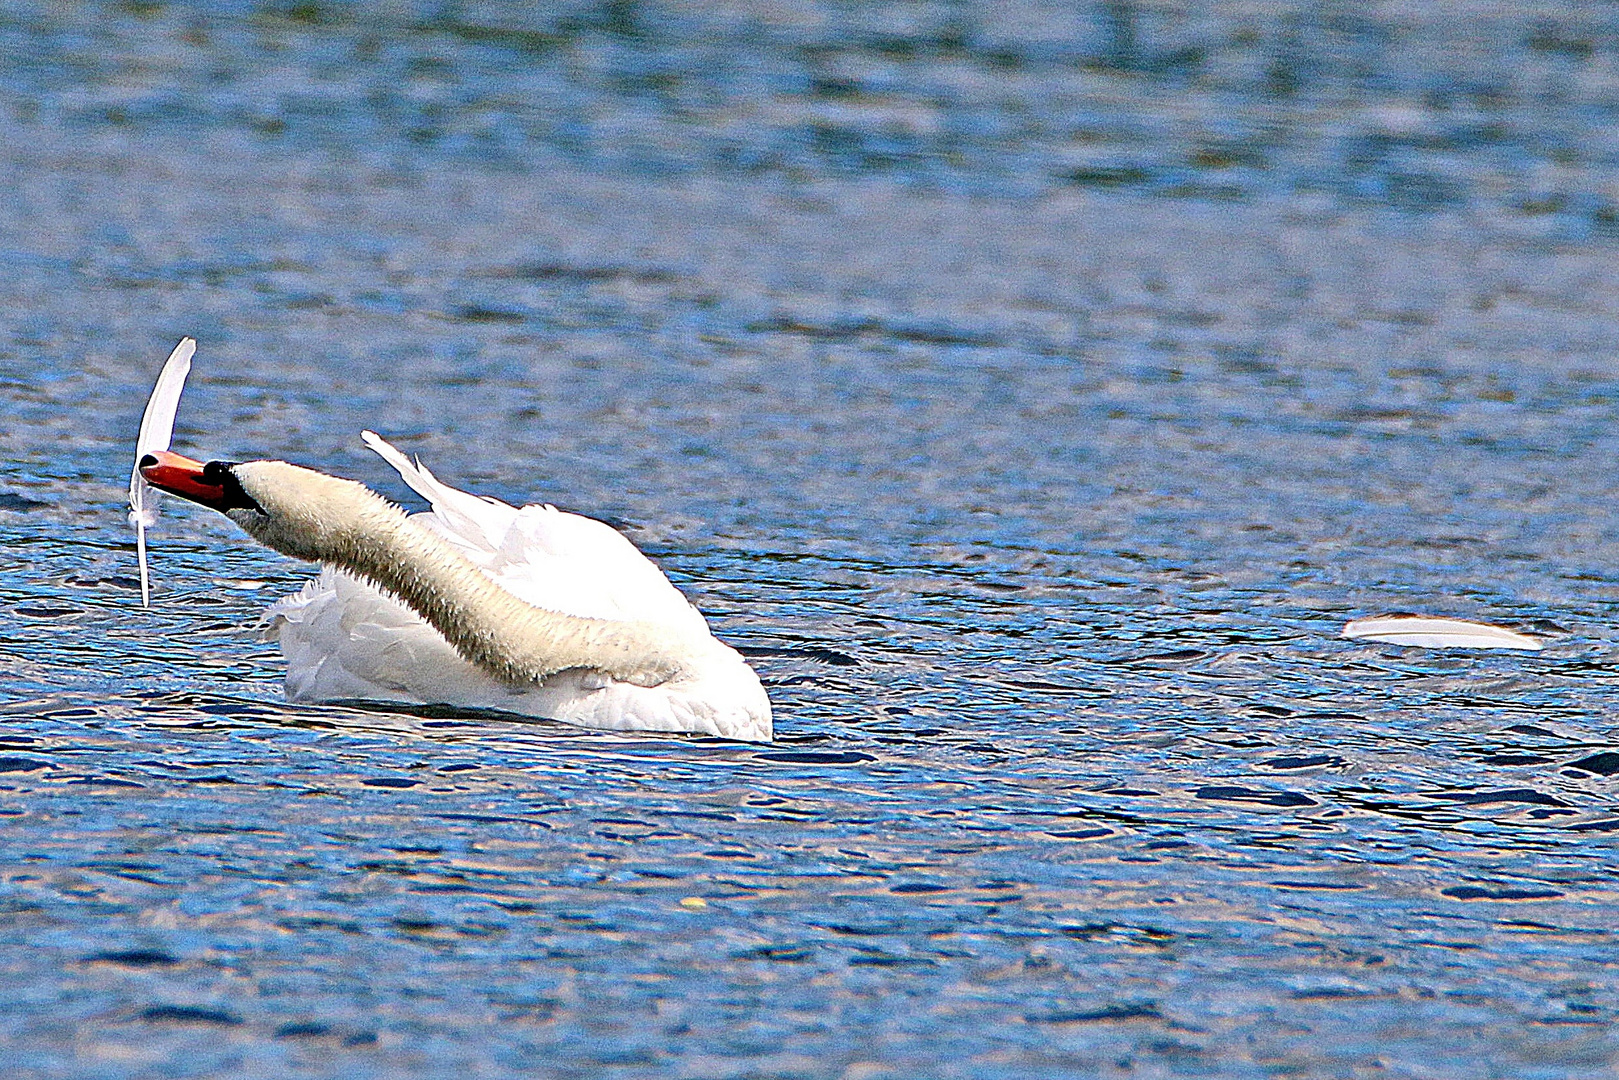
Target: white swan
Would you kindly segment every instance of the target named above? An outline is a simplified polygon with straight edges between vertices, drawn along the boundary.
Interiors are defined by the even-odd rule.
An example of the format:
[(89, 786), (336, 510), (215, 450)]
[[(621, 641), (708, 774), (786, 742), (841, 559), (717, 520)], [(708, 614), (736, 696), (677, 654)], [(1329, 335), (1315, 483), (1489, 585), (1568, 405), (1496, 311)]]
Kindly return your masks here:
[(602, 522), (543, 506), (515, 507), (446, 486), (372, 432), (362, 438), (433, 506), (430, 512), (408, 515), (361, 484), (279, 461), (200, 463), (165, 450), (142, 457), (139, 473), (153, 486), (222, 512), (260, 542), (291, 557), (324, 564), (320, 577), (266, 612), (266, 636), (278, 638), (288, 665), (285, 690), (292, 701), (381, 700), (494, 708), (605, 730), (704, 733), (737, 740), (770, 742), (773, 734), (770, 704), (757, 676), (738, 653), (713, 637), (700, 613), (630, 541)]

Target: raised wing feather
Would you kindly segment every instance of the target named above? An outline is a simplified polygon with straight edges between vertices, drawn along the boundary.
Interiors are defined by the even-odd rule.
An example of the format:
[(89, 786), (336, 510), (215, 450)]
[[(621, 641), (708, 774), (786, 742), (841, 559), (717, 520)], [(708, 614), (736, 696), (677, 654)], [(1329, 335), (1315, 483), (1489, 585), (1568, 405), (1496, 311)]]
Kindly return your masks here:
[(1537, 639), (1499, 626), (1460, 619), (1411, 615), (1386, 615), (1351, 621), (1343, 629), (1341, 637), (1428, 648), (1502, 648), (1534, 651), (1543, 648)]
[(430, 503), (447, 536), (461, 545), (478, 551), (491, 552), (498, 548), (518, 510), (497, 499), (470, 494), (441, 483), (419, 461), (413, 462), (375, 432), (367, 430), (361, 433), (362, 441), (400, 474), (405, 483)]
[(448, 539), (499, 584), (532, 605), (583, 617), (659, 622), (706, 633), (706, 622), (662, 572), (623, 536), (604, 523), (546, 505), (515, 508), (499, 500), (460, 491), (437, 480), (424, 466), (412, 461), (375, 433), (362, 432), (364, 443), (397, 470), (407, 484), (431, 503), (433, 512), (412, 518)]

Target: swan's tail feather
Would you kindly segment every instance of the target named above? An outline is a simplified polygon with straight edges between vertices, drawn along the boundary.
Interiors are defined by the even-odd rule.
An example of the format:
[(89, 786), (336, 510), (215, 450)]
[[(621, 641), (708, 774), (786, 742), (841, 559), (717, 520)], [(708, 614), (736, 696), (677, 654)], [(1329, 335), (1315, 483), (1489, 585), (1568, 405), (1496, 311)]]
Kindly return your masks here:
[(365, 445), (396, 470), (407, 485), (430, 503), (434, 511), (451, 530), (465, 537), (482, 539), (491, 551), (499, 547), (517, 512), (514, 508), (496, 499), (471, 495), (438, 481), (426, 466), (411, 460), (375, 432), (365, 430), (360, 434)]

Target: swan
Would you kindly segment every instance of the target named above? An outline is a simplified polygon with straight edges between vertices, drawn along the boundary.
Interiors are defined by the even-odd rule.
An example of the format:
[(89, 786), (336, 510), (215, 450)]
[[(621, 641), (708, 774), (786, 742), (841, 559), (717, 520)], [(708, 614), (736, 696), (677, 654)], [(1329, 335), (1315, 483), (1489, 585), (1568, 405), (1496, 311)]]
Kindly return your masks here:
[(450, 487), (371, 431), (361, 438), (432, 506), (411, 516), (362, 484), (277, 460), (199, 462), (163, 448), (141, 456), (138, 473), (150, 486), (221, 512), (263, 545), (297, 559), (323, 564), (320, 577), (272, 605), (263, 618), (265, 640), (277, 639), (287, 662), (286, 694), (293, 701), (378, 700), (491, 708), (607, 730), (702, 733), (740, 741), (771, 742), (772, 708), (757, 675), (738, 652), (714, 638), (702, 616), (652, 562), (619, 533), (602, 522), (544, 505), (519, 507)]

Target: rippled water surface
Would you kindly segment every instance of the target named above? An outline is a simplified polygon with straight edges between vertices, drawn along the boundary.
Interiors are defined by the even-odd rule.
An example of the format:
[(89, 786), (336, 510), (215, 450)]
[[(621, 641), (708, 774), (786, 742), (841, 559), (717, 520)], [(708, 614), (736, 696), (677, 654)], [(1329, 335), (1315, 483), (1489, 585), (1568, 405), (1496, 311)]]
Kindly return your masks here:
[[(1607, 7), (1158, 5), (577, 4), (537, 16), (513, 4), (8, 5), (0, 17), (0, 1021), (8, 1076), (651, 1076), (655, 1077), (1608, 1076), (1617, 1068), (1618, 568), (1619, 28)], [(776, 706), (777, 744), (608, 736), (497, 716), (284, 704), (280, 660), (250, 624), (309, 570), (249, 545), (221, 517), (174, 507), (155, 541), (156, 599), (142, 611), (122, 497), (139, 411), (162, 356), (187, 332), (201, 342), (175, 445), (200, 457), (289, 457), (415, 500), (356, 439), (369, 425), (473, 490), (580, 510), (624, 528), (758, 666)], [(1338, 639), (1345, 619), (1395, 609), (1489, 618), (1545, 637), (1537, 654), (1417, 652)]]

